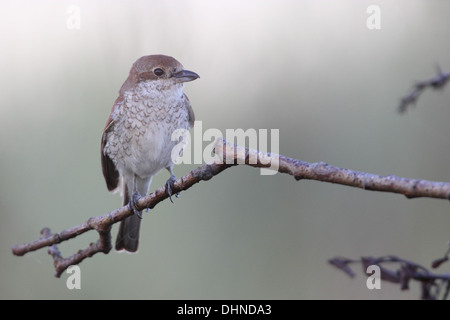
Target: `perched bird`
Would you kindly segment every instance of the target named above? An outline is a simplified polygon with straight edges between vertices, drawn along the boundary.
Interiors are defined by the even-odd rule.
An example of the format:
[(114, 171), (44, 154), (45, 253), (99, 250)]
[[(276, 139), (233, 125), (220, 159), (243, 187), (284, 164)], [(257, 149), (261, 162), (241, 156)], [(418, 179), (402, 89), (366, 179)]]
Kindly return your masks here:
[(119, 91), (119, 96), (114, 104), (103, 131), (101, 142), (101, 161), (103, 174), (109, 191), (114, 191), (120, 187), (123, 198), (123, 206), (128, 204), (135, 213), (121, 222), (116, 240), (115, 249), (136, 252), (138, 248), (139, 234), (141, 219), (141, 212), (137, 211), (135, 204), (137, 199), (148, 192), (153, 177), (162, 169), (166, 168), (171, 175), (166, 184), (169, 195), (171, 197), (173, 185), (176, 180), (173, 171), (174, 162), (171, 156), (172, 150), (179, 142), (171, 140), (172, 133), (177, 129), (190, 129), (194, 123), (194, 113), (187, 97), (183, 92), (184, 83), (199, 78), (198, 74), (184, 69), (182, 65), (174, 58), (163, 55), (151, 55), (141, 57), (133, 64), (128, 77)]

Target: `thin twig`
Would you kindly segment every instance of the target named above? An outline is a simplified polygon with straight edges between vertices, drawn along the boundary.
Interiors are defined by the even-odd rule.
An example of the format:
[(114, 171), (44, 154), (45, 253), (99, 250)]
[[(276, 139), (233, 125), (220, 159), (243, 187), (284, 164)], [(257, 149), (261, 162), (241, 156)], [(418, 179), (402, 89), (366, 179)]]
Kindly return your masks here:
[(429, 79), (422, 81), (416, 83), (412, 88), (409, 93), (402, 98), (399, 105), (398, 109), (399, 113), (403, 113), (407, 110), (409, 106), (415, 104), (418, 98), (423, 91), (427, 88), (435, 89), (435, 90), (443, 88), (446, 84), (450, 77), (450, 73), (444, 73), (438, 66), (437, 71), (437, 75)]
[[(409, 282), (412, 280), (420, 282), (422, 284), (421, 289), (422, 289), (421, 296), (422, 299), (438, 299), (441, 287), (445, 290), (441, 297), (442, 299), (446, 299), (448, 297), (450, 285), (450, 274), (433, 274), (424, 267), (413, 262), (393, 256), (384, 256), (379, 258), (369, 257), (363, 257), (359, 260), (350, 259), (343, 257), (336, 257), (329, 260), (329, 263), (341, 270), (353, 278), (355, 275), (354, 271), (350, 268), (350, 264), (360, 263), (363, 268), (363, 272), (366, 273), (368, 266), (375, 265), (380, 268), (380, 279), (392, 283), (400, 284), (401, 290), (409, 290)], [(393, 263), (398, 264), (398, 268), (393, 270), (384, 266), (387, 264), (391, 264)]]

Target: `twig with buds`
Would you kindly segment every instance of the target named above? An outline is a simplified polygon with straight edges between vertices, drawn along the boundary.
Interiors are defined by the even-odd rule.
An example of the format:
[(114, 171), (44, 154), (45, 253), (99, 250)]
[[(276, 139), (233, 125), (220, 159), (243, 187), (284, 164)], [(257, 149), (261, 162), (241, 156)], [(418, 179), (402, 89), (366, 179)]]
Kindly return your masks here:
[[(315, 163), (309, 163), (275, 154), (266, 153), (256, 150), (234, 145), (222, 139), (218, 139), (215, 144), (216, 161), (211, 164), (205, 164), (176, 181), (172, 190), (174, 194), (188, 189), (200, 181), (206, 181), (230, 167), (236, 165), (243, 164), (258, 168), (270, 168), (293, 176), (296, 180), (307, 179), (340, 184), (367, 190), (379, 191), (403, 194), (408, 198), (423, 197), (450, 199), (450, 183), (403, 178), (392, 175), (382, 176), (335, 167), (323, 162)], [(71, 265), (77, 264), (99, 252), (108, 253), (111, 249), (111, 226), (134, 213), (127, 205), (104, 215), (91, 218), (81, 225), (53, 234), (46, 228), (42, 230), (43, 237), (33, 242), (17, 245), (12, 248), (13, 254), (20, 256), (44, 247), (50, 247), (49, 254), (54, 258), (55, 276), (59, 278), (63, 271)], [(96, 230), (99, 234), (99, 240), (95, 243), (91, 243), (86, 249), (82, 250), (67, 258), (62, 258), (56, 245), (69, 239), (74, 238), (90, 230)], [(137, 201), (137, 209), (153, 208), (160, 202), (169, 197), (165, 185)]]

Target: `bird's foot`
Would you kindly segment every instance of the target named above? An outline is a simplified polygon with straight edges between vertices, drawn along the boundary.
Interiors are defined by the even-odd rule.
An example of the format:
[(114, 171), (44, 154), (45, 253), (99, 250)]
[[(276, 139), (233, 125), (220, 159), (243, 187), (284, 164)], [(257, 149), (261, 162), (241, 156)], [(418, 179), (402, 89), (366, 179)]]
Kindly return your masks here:
[[(169, 179), (167, 180), (166, 185), (166, 189), (169, 196), (170, 201), (173, 203), (172, 197), (172, 190), (174, 189), (174, 185), (177, 179), (174, 175), (171, 175)], [(174, 195), (178, 198), (179, 197), (179, 193), (177, 193)]]
[(142, 219), (141, 211), (137, 210), (137, 204), (138, 200), (142, 197), (141, 196), (137, 191), (133, 193), (131, 198), (129, 204), (128, 204), (131, 211), (133, 211), (135, 215)]

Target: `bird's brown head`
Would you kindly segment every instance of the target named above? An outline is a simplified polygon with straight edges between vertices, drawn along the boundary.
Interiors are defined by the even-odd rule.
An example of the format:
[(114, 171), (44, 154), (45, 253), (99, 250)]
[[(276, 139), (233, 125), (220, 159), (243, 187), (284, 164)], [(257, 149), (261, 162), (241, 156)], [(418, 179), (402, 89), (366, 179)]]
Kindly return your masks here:
[(120, 91), (121, 94), (143, 81), (160, 81), (169, 85), (175, 83), (180, 83), (192, 81), (200, 77), (194, 72), (188, 70), (184, 70), (182, 64), (172, 57), (164, 55), (148, 55), (140, 58), (134, 63), (130, 71), (128, 78), (123, 85)]

